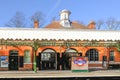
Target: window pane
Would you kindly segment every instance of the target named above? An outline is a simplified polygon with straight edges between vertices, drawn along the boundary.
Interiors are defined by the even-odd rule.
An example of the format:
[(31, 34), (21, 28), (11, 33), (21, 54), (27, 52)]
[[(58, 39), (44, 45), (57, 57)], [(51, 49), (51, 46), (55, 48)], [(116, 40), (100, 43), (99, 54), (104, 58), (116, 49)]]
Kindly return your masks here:
[(99, 59), (98, 51), (94, 49), (91, 49), (87, 51), (86, 56), (87, 56), (89, 61), (98, 61), (99, 60), (98, 57)]
[(114, 61), (114, 51), (110, 51), (110, 61)]
[(43, 52), (45, 53), (41, 53), (41, 59), (47, 61), (51, 58), (51, 54), (47, 52)]
[(30, 56), (30, 52), (31, 51), (28, 50), (24, 51), (24, 63), (30, 63), (31, 62), (30, 59), (31, 59)]

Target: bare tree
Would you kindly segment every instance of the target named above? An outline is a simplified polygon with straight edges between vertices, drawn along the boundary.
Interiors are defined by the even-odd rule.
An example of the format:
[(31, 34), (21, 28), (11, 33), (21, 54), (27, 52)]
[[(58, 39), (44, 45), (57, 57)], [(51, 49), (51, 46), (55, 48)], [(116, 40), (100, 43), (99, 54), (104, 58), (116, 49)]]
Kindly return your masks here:
[(120, 21), (119, 21), (114, 18), (111, 17), (107, 19), (109, 20), (106, 21), (106, 24), (109, 30), (117, 30), (120, 26)]
[(9, 20), (7, 24), (5, 24), (5, 26), (10, 27), (14, 27), (18, 28), (25, 27), (25, 17), (23, 13), (21, 12), (16, 12), (14, 16)]
[[(45, 20), (44, 19), (45, 16), (42, 12), (38, 11), (34, 13), (31, 18), (32, 23), (35, 21), (38, 21), (39, 23), (39, 27), (41, 27), (44, 23)], [(33, 25), (34, 24), (32, 24), (32, 25)]]
[(56, 17), (54, 17), (56, 16), (52, 17), (51, 22), (56, 21)]
[(104, 20), (100, 19), (101, 20), (96, 21), (96, 26), (97, 28), (96, 29), (100, 30), (104, 23)]

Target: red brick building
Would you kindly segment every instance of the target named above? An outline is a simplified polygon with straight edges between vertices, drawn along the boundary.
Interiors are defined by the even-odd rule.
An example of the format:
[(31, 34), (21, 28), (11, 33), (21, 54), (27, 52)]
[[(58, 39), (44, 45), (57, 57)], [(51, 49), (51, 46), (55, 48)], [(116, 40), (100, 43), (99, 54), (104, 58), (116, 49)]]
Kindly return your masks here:
[(36, 20), (34, 24), (35, 28), (31, 29), (21, 28), (14, 29), (16, 28), (9, 28), (5, 29), (5, 28), (0, 29), (0, 70), (32, 70), (36, 66), (38, 71), (39, 70), (70, 70), (71, 68), (71, 57), (74, 56), (81, 56), (88, 57), (89, 61), (89, 69), (108, 69), (109, 67), (118, 68), (119, 68), (120, 62), (120, 35), (120, 31), (101, 31), (95, 30), (95, 22), (91, 22), (86, 26), (74, 21), (70, 21), (69, 16), (71, 12), (67, 10), (62, 10), (60, 14), (60, 21), (54, 21), (50, 24), (44, 28), (38, 28), (38, 24)]

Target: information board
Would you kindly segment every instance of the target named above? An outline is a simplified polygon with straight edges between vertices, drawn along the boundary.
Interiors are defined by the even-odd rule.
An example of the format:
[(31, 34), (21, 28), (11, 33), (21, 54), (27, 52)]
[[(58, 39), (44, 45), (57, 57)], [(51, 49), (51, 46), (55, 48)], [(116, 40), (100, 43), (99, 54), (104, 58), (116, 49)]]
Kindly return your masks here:
[(2, 56), (0, 57), (1, 61), (0, 64), (1, 62), (1, 67), (8, 67), (8, 56)]

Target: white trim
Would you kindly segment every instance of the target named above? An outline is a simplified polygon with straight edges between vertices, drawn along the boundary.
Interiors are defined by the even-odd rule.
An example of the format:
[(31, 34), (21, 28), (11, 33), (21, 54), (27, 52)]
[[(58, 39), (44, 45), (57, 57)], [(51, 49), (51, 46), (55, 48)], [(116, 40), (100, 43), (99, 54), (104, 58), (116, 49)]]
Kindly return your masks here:
[(102, 61), (89, 61), (88, 64), (102, 64)]
[(120, 64), (120, 62), (110, 61), (109, 64)]
[(26, 64), (34, 64), (32, 63), (23, 63)]
[(90, 69), (99, 69), (97, 68), (102, 69), (103, 69), (103, 67), (87, 67)]
[(83, 40), (106, 40), (104, 41), (109, 40), (114, 40), (112, 41), (119, 40), (120, 40), (120, 31), (100, 31), (96, 30), (80, 29), (42, 29), (44, 28), (40, 29), (34, 29), (30, 28), (32, 29), (19, 28), (15, 29), (17, 28), (9, 28), (11, 29), (5, 28), (7, 29), (0, 29), (0, 39), (6, 39), (4, 40), (10, 39), (14, 39), (12, 40), (19, 39), (23, 39), (21, 40), (28, 39), (32, 40), (35, 39), (40, 39), (38, 40), (47, 39), (47, 40), (54, 39), (58, 40), (60, 39), (69, 40), (73, 39), (71, 40), (80, 40), (78, 39)]

